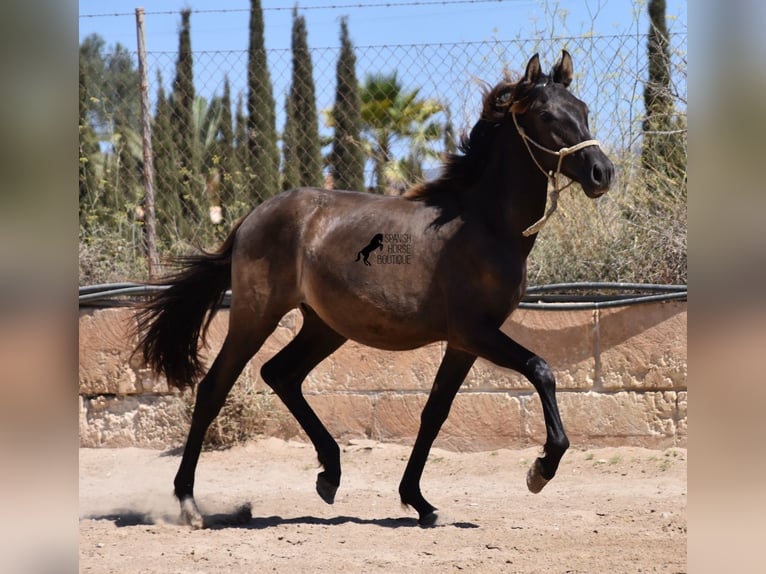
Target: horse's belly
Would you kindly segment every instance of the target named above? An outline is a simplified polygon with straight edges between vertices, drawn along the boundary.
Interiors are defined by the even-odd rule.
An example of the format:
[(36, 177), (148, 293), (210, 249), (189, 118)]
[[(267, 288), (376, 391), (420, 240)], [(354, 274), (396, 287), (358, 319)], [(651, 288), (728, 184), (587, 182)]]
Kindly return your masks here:
[(425, 300), (422, 294), (399, 289), (394, 293), (371, 289), (360, 292), (349, 289), (325, 289), (309, 294), (305, 302), (329, 325), (339, 333), (350, 339), (372, 347), (393, 350), (413, 349), (444, 338), (446, 330), (444, 324), (445, 314), (438, 312), (434, 301)]
[(416, 324), (404, 325), (396, 325), (381, 321), (333, 321), (334, 317), (325, 321), (345, 337), (368, 346), (388, 350), (408, 350), (420, 347), (443, 338), (436, 332), (427, 330)]

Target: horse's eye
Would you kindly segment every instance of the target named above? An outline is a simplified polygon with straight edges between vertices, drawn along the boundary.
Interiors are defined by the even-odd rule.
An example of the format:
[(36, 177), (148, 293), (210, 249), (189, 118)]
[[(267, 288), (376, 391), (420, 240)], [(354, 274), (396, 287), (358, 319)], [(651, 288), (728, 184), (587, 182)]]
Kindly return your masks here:
[(546, 111), (542, 111), (541, 113), (540, 111), (540, 119), (544, 122), (548, 123), (554, 120), (553, 116), (550, 112)]
[(506, 107), (510, 104), (511, 95), (510, 91), (506, 91), (498, 96), (496, 99), (496, 107)]

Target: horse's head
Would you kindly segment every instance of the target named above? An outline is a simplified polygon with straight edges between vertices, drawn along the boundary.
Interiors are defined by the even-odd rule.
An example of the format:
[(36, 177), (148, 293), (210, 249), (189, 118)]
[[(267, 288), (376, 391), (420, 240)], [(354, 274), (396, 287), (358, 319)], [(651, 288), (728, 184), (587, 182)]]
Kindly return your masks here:
[(495, 117), (502, 115), (505, 121), (510, 121), (521, 136), (537, 166), (546, 174), (562, 174), (579, 183), (589, 197), (596, 198), (608, 191), (614, 176), (614, 166), (591, 135), (588, 126), (588, 107), (568, 90), (573, 76), (572, 58), (566, 50), (550, 75), (542, 74), (539, 57), (536, 53), (529, 61), (523, 77), (519, 82), (499, 84), (491, 93), (492, 99), (486, 103), (494, 109), (484, 111)]

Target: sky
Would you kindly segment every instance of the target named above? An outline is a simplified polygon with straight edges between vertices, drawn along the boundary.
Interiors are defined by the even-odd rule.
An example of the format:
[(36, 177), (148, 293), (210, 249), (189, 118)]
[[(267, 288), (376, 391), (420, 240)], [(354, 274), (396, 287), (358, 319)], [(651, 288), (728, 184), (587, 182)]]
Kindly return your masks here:
[[(263, 0), (266, 50), (289, 50), (292, 24), (292, 8), (297, 5), (307, 24), (309, 48), (315, 49), (339, 47), (339, 19), (347, 15), (350, 37), (355, 47), (495, 41), (593, 34), (599, 35), (644, 34), (649, 30), (646, 0), (375, 0), (367, 2), (358, 0)], [(145, 32), (147, 53), (168, 53), (168, 61), (174, 61), (178, 50), (178, 32), (181, 8), (191, 8), (191, 39), (193, 52), (246, 52), (248, 39), (249, 0), (221, 0), (217, 2), (194, 0), (79, 0), (79, 40), (93, 33), (101, 35), (109, 46), (119, 43), (131, 51), (137, 50), (135, 9), (142, 4), (145, 12)], [(667, 18), (670, 31), (687, 32), (686, 0), (667, 0)], [(272, 77), (290, 74), (280, 70), (272, 70)], [(195, 60), (195, 78), (210, 74), (209, 68), (197, 76)], [(165, 68), (165, 84), (172, 79)], [(514, 64), (523, 69), (525, 60)], [(150, 74), (149, 82), (154, 84), (155, 76)]]
[[(649, 30), (645, 2), (626, 0), (562, 0), (545, 2), (541, 0), (444, 0), (375, 0), (368, 2), (349, 0), (313, 0), (307, 3), (289, 0), (263, 1), (267, 49), (289, 49), (293, 6), (297, 5), (307, 22), (310, 47), (338, 47), (338, 21), (341, 16), (348, 15), (350, 35), (357, 46), (485, 41), (495, 39), (507, 40), (542, 33), (547, 35), (561, 27), (559, 18), (552, 17), (553, 11), (566, 13), (566, 28), (571, 33), (615, 34)], [(186, 6), (199, 13), (192, 15), (192, 49), (202, 51), (246, 50), (249, 0), (224, 0), (217, 2), (186, 0), (167, 0), (148, 2), (137, 0), (79, 0), (79, 35), (81, 40), (93, 31), (103, 36), (108, 45), (118, 42), (133, 50), (136, 46), (135, 9), (142, 5), (146, 13), (146, 41), (148, 51), (177, 51), (179, 12)], [(686, 0), (667, 0), (668, 27), (686, 32)], [(121, 14), (117, 16), (89, 17), (104, 14)]]
[[(552, 15), (554, 11), (566, 13), (566, 29), (571, 33), (615, 34), (648, 30), (645, 2), (624, 0), (450, 0), (375, 0), (371, 2), (349, 0), (262, 1), (264, 10), (266, 49), (289, 49), (293, 6), (297, 5), (306, 19), (311, 48), (339, 46), (339, 17), (348, 15), (350, 34), (356, 46), (482, 41), (496, 39), (509, 40), (537, 33), (549, 34), (559, 28), (560, 20)], [(176, 51), (178, 46), (179, 11), (186, 6), (199, 13), (192, 15), (192, 46), (195, 51), (229, 51), (246, 50), (249, 0), (222, 0), (217, 2), (196, 0), (143, 1), (139, 0), (79, 0), (79, 36), (81, 40), (93, 32), (100, 34), (109, 45), (118, 42), (131, 49), (136, 47), (135, 9), (142, 5), (146, 14), (146, 39), (148, 51)], [(686, 32), (686, 0), (667, 0), (668, 27)]]
[[(277, 108), (277, 127), (281, 127), (284, 121), (281, 100), (289, 85), (289, 59), (293, 7), (297, 5), (307, 24), (309, 46), (314, 50), (314, 74), (317, 81), (317, 103), (320, 109), (331, 108), (334, 95), (334, 64), (339, 44), (339, 19), (347, 15), (350, 36), (355, 47), (457, 43), (549, 38), (562, 36), (646, 34), (649, 27), (645, 0), (377, 0), (367, 2), (357, 0), (263, 0), (266, 50), (285, 51), (276, 57), (268, 56)], [(199, 95), (208, 98), (220, 94), (224, 74), (230, 78), (233, 97), (246, 91), (245, 82), (246, 56), (201, 57), (203, 52), (247, 52), (250, 0), (203, 1), (199, 0), (79, 0), (79, 40), (93, 33), (101, 35), (109, 47), (119, 42), (132, 52), (137, 49), (135, 8), (143, 5), (145, 13), (145, 38), (149, 61), (150, 100), (154, 100), (156, 92), (156, 69), (162, 70), (164, 89), (169, 90), (178, 48), (179, 12), (186, 7), (191, 8), (191, 42), (195, 57), (195, 86)], [(357, 50), (357, 72), (362, 80), (364, 72), (389, 72), (395, 69), (406, 86), (418, 85), (428, 94), (440, 91), (428, 85), (421, 68), (413, 66), (410, 74), (394, 56), (386, 63), (384, 52), (377, 60), (377, 51)], [(480, 91), (454, 85), (451, 90), (467, 94), (456, 112), (458, 129), (465, 129), (473, 119)], [(670, 31), (687, 32), (686, 0), (667, 0), (667, 20)], [(529, 53), (518, 60), (513, 56), (514, 71), (522, 71)], [(437, 67), (450, 64), (428, 60), (431, 72), (438, 77)], [(542, 55), (545, 66), (550, 66), (557, 54)], [(500, 76), (504, 65), (498, 65), (498, 77), (480, 79), (495, 82)], [(473, 64), (469, 62), (464, 77), (474, 73)], [(421, 58), (434, 58), (430, 50)], [(319, 76), (333, 80), (319, 83)]]

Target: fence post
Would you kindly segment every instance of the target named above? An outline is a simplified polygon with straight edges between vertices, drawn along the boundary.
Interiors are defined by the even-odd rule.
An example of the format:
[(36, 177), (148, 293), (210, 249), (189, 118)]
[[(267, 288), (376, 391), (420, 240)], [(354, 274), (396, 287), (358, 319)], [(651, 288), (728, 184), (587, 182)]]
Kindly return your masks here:
[(150, 279), (154, 279), (159, 263), (156, 240), (156, 227), (153, 176), (153, 155), (151, 137), (151, 115), (149, 107), (148, 81), (147, 76), (145, 39), (144, 32), (144, 8), (136, 8), (137, 41), (138, 45), (138, 58), (140, 82), (141, 115), (142, 125), (141, 129), (142, 139), (144, 187), (145, 187), (144, 218), (145, 222), (148, 263), (148, 270)]

